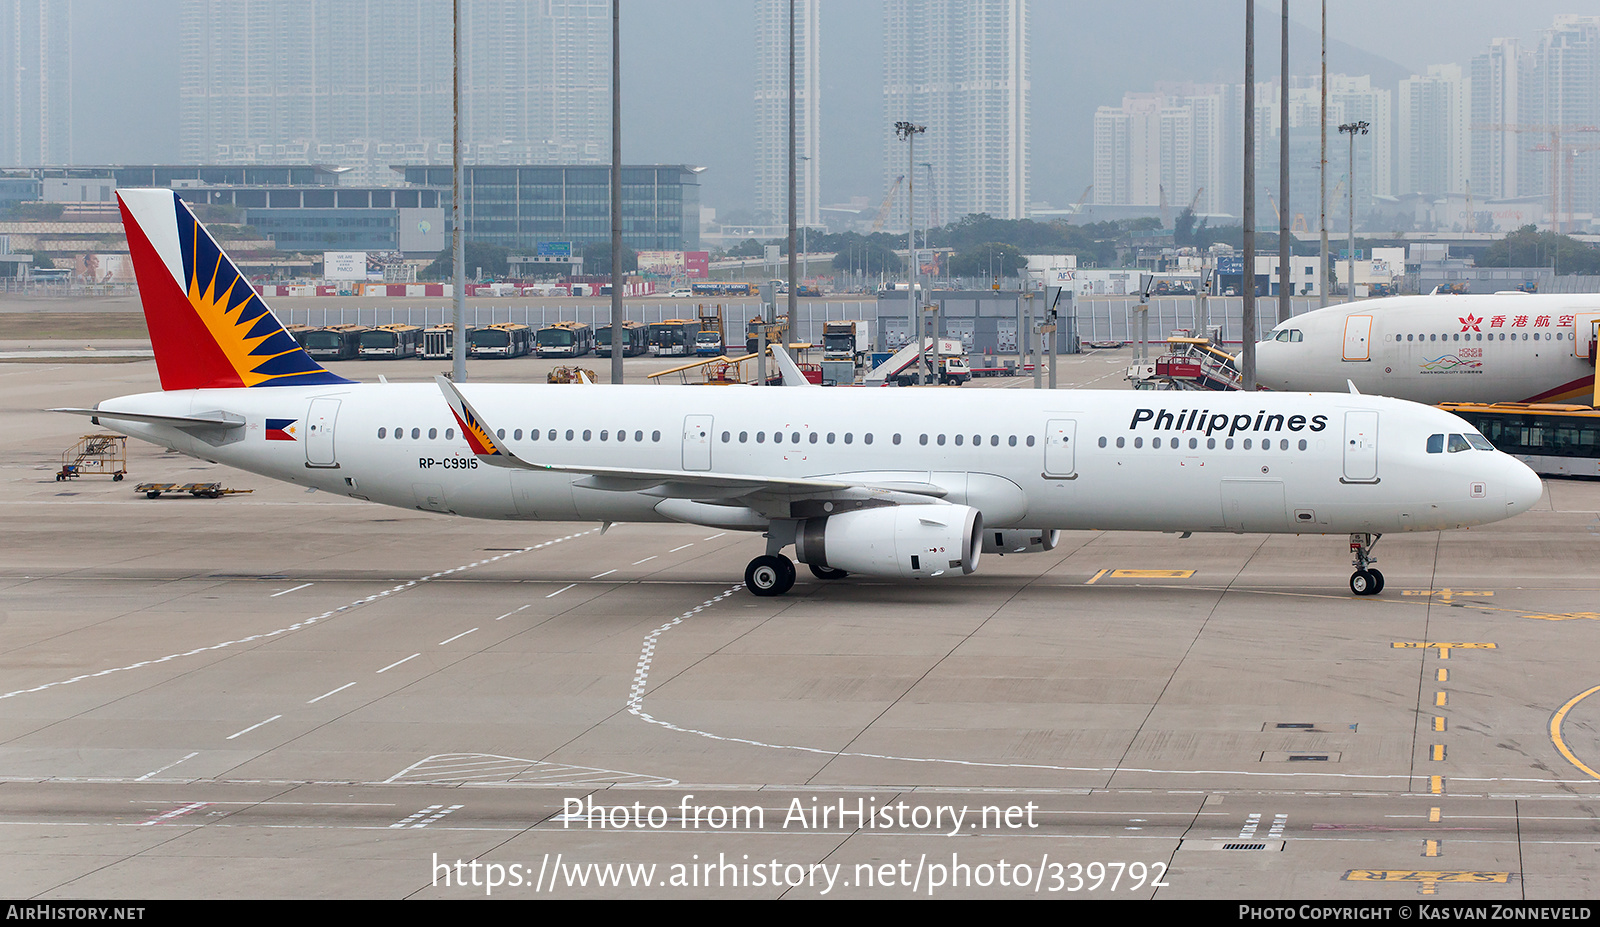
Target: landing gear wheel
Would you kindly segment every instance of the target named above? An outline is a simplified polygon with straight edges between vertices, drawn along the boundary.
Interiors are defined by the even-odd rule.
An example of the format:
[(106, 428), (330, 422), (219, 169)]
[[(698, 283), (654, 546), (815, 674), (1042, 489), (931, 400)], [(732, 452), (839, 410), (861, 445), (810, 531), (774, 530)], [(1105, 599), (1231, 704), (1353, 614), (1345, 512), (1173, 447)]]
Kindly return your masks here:
[(749, 591), (756, 596), (768, 597), (785, 594), (793, 587), (797, 573), (792, 561), (781, 555), (764, 555), (751, 560), (745, 572), (745, 583)]
[(817, 564), (807, 564), (813, 575), (820, 579), (827, 580), (836, 580), (845, 578), (849, 575), (847, 571), (825, 567)]
[(1365, 570), (1358, 570), (1352, 574), (1349, 583), (1350, 589), (1355, 594), (1361, 596), (1374, 595), (1381, 587), (1379, 578), (1373, 575), (1373, 571)]
[(1382, 592), (1385, 586), (1385, 580), (1383, 574), (1378, 570), (1374, 568), (1368, 570), (1374, 579), (1376, 584), (1373, 594), (1377, 594)]

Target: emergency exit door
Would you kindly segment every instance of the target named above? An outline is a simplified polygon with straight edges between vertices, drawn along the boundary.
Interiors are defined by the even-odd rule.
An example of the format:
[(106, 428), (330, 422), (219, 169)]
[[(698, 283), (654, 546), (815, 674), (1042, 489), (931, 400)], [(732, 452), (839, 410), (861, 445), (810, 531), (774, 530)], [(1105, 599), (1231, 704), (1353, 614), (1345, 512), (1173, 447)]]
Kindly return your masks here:
[(703, 471), (711, 469), (711, 456), (713, 415), (687, 415), (684, 422), (682, 452), (683, 470)]

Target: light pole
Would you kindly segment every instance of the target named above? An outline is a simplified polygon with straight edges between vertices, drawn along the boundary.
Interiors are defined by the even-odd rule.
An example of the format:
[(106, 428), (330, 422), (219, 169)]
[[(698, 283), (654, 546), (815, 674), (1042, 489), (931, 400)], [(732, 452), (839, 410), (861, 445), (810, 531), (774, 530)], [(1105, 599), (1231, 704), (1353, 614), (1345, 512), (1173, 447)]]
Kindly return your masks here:
[(1319, 297), (1319, 308), (1328, 306), (1327, 288), (1328, 282), (1329, 246), (1327, 227), (1327, 189), (1326, 185), (1327, 163), (1327, 41), (1327, 0), (1321, 0), (1321, 62), (1319, 131), (1320, 135), (1320, 192), (1319, 196), (1320, 228), (1320, 255), (1317, 286)]
[(925, 385), (924, 370), (925, 334), (920, 312), (919, 300), (916, 295), (917, 272), (915, 251), (914, 150), (915, 136), (926, 132), (928, 127), (901, 120), (894, 125), (897, 137), (908, 141), (908, 253), (909, 272), (908, 277), (908, 293), (909, 321), (917, 327), (919, 351), (917, 364), (919, 385)]
[(611, 333), (610, 337), (611, 359), (611, 383), (623, 384), (623, 352), (621, 344), (624, 316), (622, 292), (623, 284), (621, 182), (620, 29), (619, 0), (612, 0), (612, 135), (610, 205), (611, 236)]
[(465, 360), (465, 272), (463, 210), (462, 204), (464, 171), (461, 132), (461, 79), (460, 72), (463, 44), (461, 24), (461, 1), (457, 0), (453, 5), (453, 111), (452, 146), (453, 165), (452, 178), (452, 302), (454, 314), (452, 344), (452, 379), (456, 382), (465, 382), (467, 375)]
[(1350, 135), (1349, 148), (1349, 216), (1348, 239), (1348, 272), (1346, 284), (1348, 301), (1354, 298), (1354, 266), (1355, 260), (1354, 237), (1354, 196), (1355, 184), (1353, 168), (1353, 160), (1354, 142), (1356, 134), (1367, 135), (1370, 127), (1369, 123), (1364, 121), (1339, 125), (1339, 133)]

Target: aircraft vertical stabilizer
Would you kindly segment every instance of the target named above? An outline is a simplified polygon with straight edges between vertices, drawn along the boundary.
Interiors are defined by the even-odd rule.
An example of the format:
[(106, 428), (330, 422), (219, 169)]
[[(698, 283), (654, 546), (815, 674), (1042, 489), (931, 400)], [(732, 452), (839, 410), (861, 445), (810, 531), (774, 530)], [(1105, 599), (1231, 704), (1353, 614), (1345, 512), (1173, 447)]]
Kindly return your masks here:
[(169, 189), (130, 189), (117, 192), (162, 387), (166, 390), (347, 383), (314, 361), (291, 336), (177, 194)]

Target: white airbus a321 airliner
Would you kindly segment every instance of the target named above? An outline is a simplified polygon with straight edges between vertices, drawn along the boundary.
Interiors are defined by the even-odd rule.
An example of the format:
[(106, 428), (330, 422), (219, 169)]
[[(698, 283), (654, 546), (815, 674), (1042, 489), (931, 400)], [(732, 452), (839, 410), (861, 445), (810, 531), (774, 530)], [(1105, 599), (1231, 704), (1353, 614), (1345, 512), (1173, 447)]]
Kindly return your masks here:
[[(1049, 551), (1063, 529), (1349, 534), (1354, 560), (1351, 591), (1371, 595), (1384, 587), (1371, 550), (1381, 533), (1475, 526), (1526, 512), (1542, 495), (1539, 477), (1448, 413), (1408, 402), (1357, 394), (735, 388), (648, 386), (356, 383), (325, 370), (303, 352), (181, 200), (168, 189), (118, 191), (163, 391), (111, 399), (75, 412), (155, 444), (288, 482), (400, 507), (490, 519), (676, 522), (765, 533), (768, 551), (748, 564), (744, 581), (754, 595), (783, 595), (796, 580), (786, 546), (821, 579), (857, 574), (912, 579), (971, 574), (983, 554)], [(1433, 434), (1464, 439), (1433, 442), (1465, 453), (1429, 453)]]

